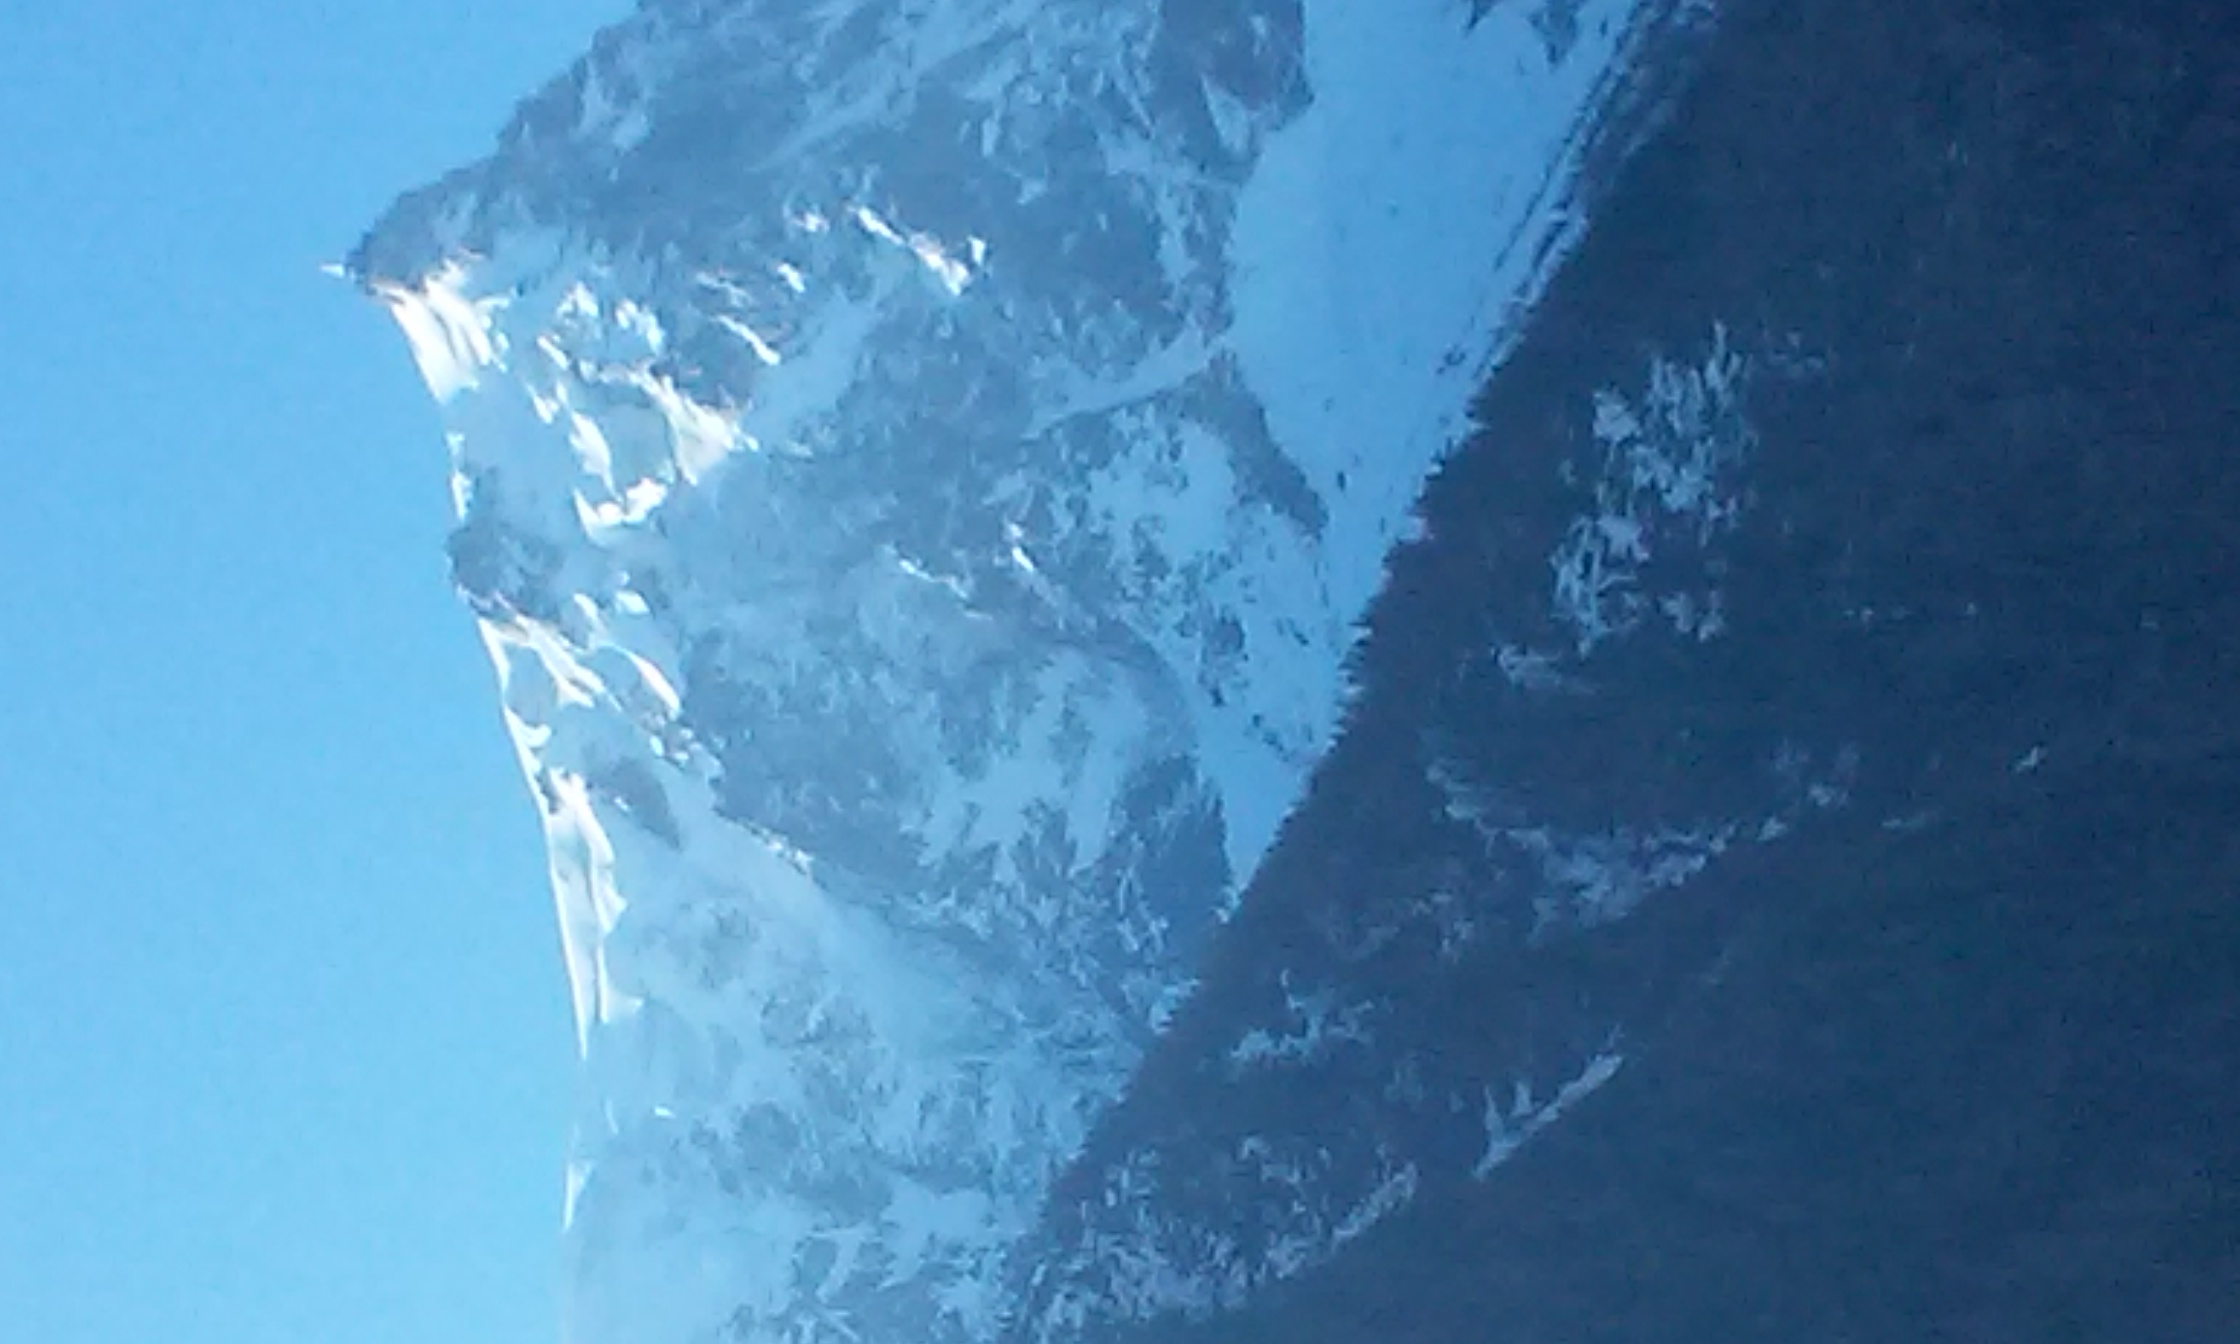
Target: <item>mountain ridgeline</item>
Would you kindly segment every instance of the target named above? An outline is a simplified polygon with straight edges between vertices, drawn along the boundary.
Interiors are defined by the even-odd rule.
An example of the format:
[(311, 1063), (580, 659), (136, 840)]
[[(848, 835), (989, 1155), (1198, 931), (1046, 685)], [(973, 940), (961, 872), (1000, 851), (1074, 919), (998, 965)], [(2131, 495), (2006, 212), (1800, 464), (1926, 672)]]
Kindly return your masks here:
[(575, 1344), (1395, 1341), (2208, 1340), (2240, 1315), (2240, 584), (2240, 382), (2240, 27), (2221, 6), (1832, 0), (1208, 0), (1205, 4), (650, 0), (520, 112), (493, 155), (399, 201), (350, 264), (399, 320), (445, 417), (461, 521), (450, 548), (546, 830), (583, 1048), (584, 1093), (569, 1174), (564, 1338)]

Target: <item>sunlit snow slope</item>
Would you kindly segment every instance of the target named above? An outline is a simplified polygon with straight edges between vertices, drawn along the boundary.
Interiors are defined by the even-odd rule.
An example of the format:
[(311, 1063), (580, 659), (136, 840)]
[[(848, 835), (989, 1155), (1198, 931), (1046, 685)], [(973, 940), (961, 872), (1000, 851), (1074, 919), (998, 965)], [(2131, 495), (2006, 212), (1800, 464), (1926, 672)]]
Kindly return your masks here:
[(446, 417), (460, 518), (451, 561), (496, 665), (509, 725), (544, 820), (585, 1062), (568, 1202), (567, 1338), (585, 1343), (986, 1339), (1006, 1308), (1004, 1263), (1048, 1185), (1190, 984), (1194, 954), (1275, 835), (1340, 717), (1345, 653), (1423, 479), (1459, 430), (1465, 402), (1584, 223), (1573, 186), (1624, 69), (1670, 6), (1650, 0), (1190, 0), (653, 0), (520, 111), (494, 155), (400, 201), (353, 255), (352, 273), (394, 312)]

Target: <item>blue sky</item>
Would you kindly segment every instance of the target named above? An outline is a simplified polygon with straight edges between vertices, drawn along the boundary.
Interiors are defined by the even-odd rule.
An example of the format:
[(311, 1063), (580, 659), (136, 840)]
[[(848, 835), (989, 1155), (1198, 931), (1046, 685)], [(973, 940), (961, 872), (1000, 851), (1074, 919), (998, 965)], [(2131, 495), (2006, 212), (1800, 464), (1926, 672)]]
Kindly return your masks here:
[(442, 572), (446, 498), (440, 438), (401, 343), (376, 308), (320, 274), (394, 194), (482, 151), (515, 98), (564, 64), (627, 0), (381, 0), (73, 0), (0, 5), (0, 996), (0, 1337), (49, 1344), (522, 1344), (553, 1339), (554, 1241), (572, 1045), (535, 824), (503, 740), (486, 665)]

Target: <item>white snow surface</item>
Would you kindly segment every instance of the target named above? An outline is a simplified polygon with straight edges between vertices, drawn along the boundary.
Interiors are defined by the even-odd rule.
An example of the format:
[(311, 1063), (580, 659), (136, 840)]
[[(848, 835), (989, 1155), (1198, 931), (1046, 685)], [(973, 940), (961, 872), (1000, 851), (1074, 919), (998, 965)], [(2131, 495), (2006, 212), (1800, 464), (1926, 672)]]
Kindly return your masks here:
[(1681, 635), (1703, 640), (1715, 638), (1725, 629), (1724, 597), (1716, 587), (1655, 592), (1644, 576), (1652, 561), (1672, 552), (1700, 552), (1736, 528), (1743, 507), (1737, 470), (1755, 447), (1755, 433), (1742, 410), (1752, 365), (1732, 348), (1725, 328), (1714, 328), (1700, 361), (1685, 364), (1659, 355), (1638, 394), (1607, 388), (1596, 394), (1592, 429), (1603, 461), (1594, 483), (1596, 510), (1575, 520), (1551, 559), (1555, 613), (1575, 633), (1575, 652), (1584, 658), (1598, 646), (1660, 615)]
[[(1583, 0), (1575, 42), (1552, 48), (1523, 4), (1336, 0), (792, 0), (727, 5), (653, 0), (522, 112), (497, 155), (399, 203), (352, 266), (396, 316), (445, 421), (462, 520), (452, 559), (495, 666), (513, 742), (543, 816), (584, 1065), (568, 1187), (565, 1338), (573, 1344), (988, 1340), (1008, 1305), (1006, 1254), (1037, 1218), (1046, 1188), (1191, 984), (1193, 954), (1268, 848), (1344, 710), (1343, 660), (1426, 475), (1465, 429), (1466, 402), (1583, 226), (1572, 193), (1585, 144), (1656, 7), (1648, 0)], [(1409, 1197), (1414, 1169), (1396, 1157), (1370, 1198), (1234, 1280), (1254, 1284), (1309, 1263)]]
[(1598, 1052), (1575, 1077), (1565, 1082), (1549, 1100), (1537, 1101), (1530, 1080), (1515, 1081), (1507, 1105), (1490, 1088), (1486, 1094), (1484, 1112), (1486, 1145), (1472, 1172), (1480, 1181), (1488, 1177), (1536, 1135), (1548, 1128), (1614, 1077), (1624, 1062), (1615, 1035), (1602, 1051)]

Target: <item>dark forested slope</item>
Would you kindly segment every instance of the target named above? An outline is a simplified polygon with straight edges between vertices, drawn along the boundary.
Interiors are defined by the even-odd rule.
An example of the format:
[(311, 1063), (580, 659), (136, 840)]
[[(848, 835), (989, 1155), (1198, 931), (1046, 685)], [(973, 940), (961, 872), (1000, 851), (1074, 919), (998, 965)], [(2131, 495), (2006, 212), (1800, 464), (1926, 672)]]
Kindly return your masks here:
[[(1354, 719), (1209, 971), (1206, 989), (1092, 1148), (1070, 1190), (1154, 1154), (1168, 1203), (1244, 1241), (1276, 1235), (1237, 1150), (1252, 1135), (1284, 1136), (1355, 1189), (1406, 1159), (1415, 1199), (1243, 1313), (1157, 1326), (1155, 1337), (1235, 1341), (2210, 1341), (2240, 1329), (2240, 235), (2240, 13), (2228, 5), (1965, 0), (1739, 0), (1657, 138), (1616, 178), (1591, 236), (1482, 400), (1483, 433), (1438, 480), (1372, 624)], [(1734, 448), (1714, 466), (1734, 505), (1713, 524), (1657, 535), (1634, 586), (1653, 600), (1648, 620), (1585, 648), (1550, 599), (1550, 564), (1610, 478), (1594, 394), (1639, 386), (1653, 361), (1730, 370), (1737, 397), (1694, 426)], [(1231, 1068), (1240, 1028), (1305, 986), (1364, 1009), (1362, 1036), (1288, 1070)], [(1628, 917), (1564, 919), (1537, 836), (1603, 837), (1641, 876)], [(1600, 1052), (1623, 1067), (1490, 1170), (1470, 1099), (1526, 1082), (1541, 1106)], [(1718, 594), (1713, 637), (1655, 599)]]

